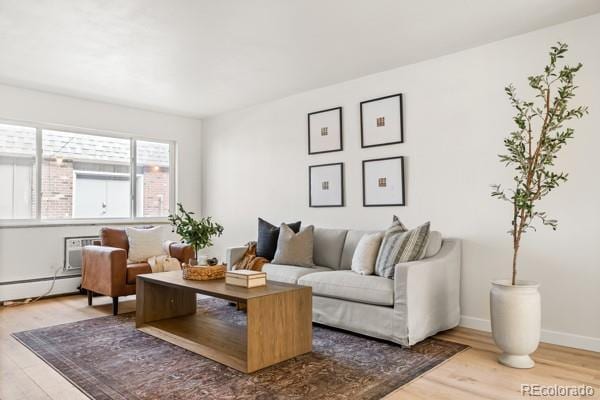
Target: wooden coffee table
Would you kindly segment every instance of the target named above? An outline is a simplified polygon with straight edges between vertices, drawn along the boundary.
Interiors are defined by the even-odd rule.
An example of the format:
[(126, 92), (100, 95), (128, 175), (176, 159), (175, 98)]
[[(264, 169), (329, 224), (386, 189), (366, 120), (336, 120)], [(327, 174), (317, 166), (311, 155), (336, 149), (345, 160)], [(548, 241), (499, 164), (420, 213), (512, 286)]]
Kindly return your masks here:
[[(142, 331), (243, 372), (249, 373), (308, 352), (312, 351), (312, 295), (310, 287), (268, 281), (266, 286), (249, 289), (225, 284), (224, 279), (205, 281), (183, 280), (181, 271), (137, 275), (136, 303), (136, 327)], [(204, 312), (200, 307), (197, 311), (196, 293), (228, 300), (246, 306), (248, 322), (244, 325), (234, 324), (217, 314)]]

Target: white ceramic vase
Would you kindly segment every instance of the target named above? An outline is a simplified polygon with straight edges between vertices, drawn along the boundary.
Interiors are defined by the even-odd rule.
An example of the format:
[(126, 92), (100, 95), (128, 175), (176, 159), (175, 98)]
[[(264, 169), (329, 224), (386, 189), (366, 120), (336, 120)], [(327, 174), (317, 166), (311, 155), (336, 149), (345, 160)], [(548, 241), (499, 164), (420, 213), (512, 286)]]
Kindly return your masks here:
[(498, 359), (501, 364), (515, 368), (532, 368), (535, 364), (530, 356), (537, 348), (540, 340), (541, 322), (541, 300), (538, 283), (531, 281), (519, 281), (513, 286), (509, 280), (498, 280), (492, 282), (492, 287), (490, 293), (491, 321), (493, 337), (496, 344), (503, 352)]

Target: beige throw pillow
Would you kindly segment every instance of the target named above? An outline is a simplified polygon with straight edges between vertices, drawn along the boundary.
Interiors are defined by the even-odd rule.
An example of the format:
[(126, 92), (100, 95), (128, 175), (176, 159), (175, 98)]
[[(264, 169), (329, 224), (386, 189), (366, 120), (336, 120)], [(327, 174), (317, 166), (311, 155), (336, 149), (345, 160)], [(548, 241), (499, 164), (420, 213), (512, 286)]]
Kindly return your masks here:
[(352, 258), (351, 270), (362, 275), (372, 275), (374, 272), (376, 260), (383, 237), (383, 232), (377, 232), (363, 235), (358, 243)]
[(299, 233), (295, 233), (287, 224), (281, 224), (275, 255), (272, 264), (279, 264), (306, 267), (314, 267), (313, 256), (314, 226), (310, 225), (302, 229)]
[(442, 234), (438, 231), (430, 231), (430, 234), (428, 240), (426, 252), (424, 258), (434, 257), (440, 250), (442, 246)]
[(164, 254), (162, 243), (163, 235), (161, 226), (156, 227), (145, 229), (134, 228), (130, 227), (126, 228), (129, 244), (128, 261), (136, 263), (141, 262), (146, 262), (151, 257)]
[(153, 273), (160, 272), (166, 272), (178, 270), (181, 270), (181, 265), (178, 259), (165, 255), (156, 256), (150, 257), (147, 261), (150, 266)]

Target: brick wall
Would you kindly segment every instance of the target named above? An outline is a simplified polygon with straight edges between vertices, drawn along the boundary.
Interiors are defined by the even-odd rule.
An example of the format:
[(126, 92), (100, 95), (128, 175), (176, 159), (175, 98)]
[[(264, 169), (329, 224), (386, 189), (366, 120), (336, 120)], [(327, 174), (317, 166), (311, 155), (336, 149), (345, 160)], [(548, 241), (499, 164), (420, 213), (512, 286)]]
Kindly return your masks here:
[(143, 208), (144, 216), (166, 216), (169, 212), (169, 173), (167, 168), (147, 167), (143, 167), (142, 174), (143, 172)]
[(72, 214), (73, 182), (73, 165), (71, 161), (65, 160), (59, 164), (53, 160), (43, 160), (42, 177), (42, 196), (41, 201), (42, 217), (48, 219), (57, 219), (70, 218)]

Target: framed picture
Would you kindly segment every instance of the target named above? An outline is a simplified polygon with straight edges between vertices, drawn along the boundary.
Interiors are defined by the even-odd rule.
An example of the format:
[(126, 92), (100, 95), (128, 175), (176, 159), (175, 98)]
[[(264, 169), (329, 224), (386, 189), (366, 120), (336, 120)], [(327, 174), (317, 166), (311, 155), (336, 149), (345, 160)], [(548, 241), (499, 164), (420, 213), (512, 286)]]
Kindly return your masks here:
[(382, 206), (405, 206), (404, 162), (404, 156), (393, 157), (367, 160), (362, 161), (363, 189), (363, 206), (367, 207)]
[(361, 147), (363, 148), (403, 143), (402, 94), (397, 94), (360, 102), (361, 130)]
[(314, 112), (308, 114), (308, 154), (315, 154), (339, 151), (343, 151), (342, 132), (342, 106), (330, 109)]
[(331, 163), (325, 164), (309, 166), (309, 207), (344, 207), (344, 167), (343, 163)]

